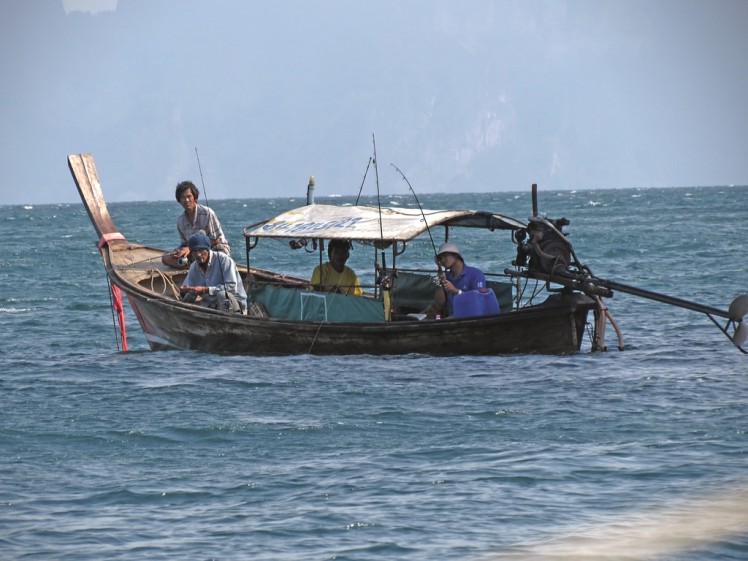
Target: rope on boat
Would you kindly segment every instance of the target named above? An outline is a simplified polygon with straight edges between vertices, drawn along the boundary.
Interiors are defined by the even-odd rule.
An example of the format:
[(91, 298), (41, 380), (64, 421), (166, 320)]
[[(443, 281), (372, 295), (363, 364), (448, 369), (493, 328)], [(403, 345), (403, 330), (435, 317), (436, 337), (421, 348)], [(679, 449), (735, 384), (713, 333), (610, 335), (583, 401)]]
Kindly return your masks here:
[[(310, 355), (315, 344), (322, 327), (325, 322), (324, 320), (320, 320), (319, 324), (313, 338), (307, 353)], [(332, 294), (330, 301), (330, 305), (332, 305), (334, 301), (340, 293), (338, 292), (339, 288), (339, 283), (335, 287), (336, 290), (330, 291)]]
[(324, 323), (324, 321), (320, 321), (317, 330), (314, 335), (314, 337), (307, 352), (307, 354), (311, 354), (313, 348), (315, 344), (322, 326)]
[(159, 275), (162, 280), (164, 284), (164, 289), (160, 294), (166, 294), (166, 289), (170, 287), (172, 291), (172, 295), (176, 300), (180, 300), (179, 293), (180, 295), (179, 289), (174, 282), (171, 276), (165, 274), (160, 270), (156, 268), (152, 268), (147, 271), (151, 273), (150, 281), (151, 279), (151, 290), (156, 292), (155, 287), (154, 281), (156, 277), (155, 272)]

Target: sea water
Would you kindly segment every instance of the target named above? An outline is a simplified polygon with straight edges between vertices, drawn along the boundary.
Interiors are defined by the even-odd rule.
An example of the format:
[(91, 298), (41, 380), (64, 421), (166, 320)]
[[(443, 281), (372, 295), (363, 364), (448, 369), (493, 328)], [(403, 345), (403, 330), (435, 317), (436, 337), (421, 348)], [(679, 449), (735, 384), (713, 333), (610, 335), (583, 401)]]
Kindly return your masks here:
[[(578, 354), (435, 358), (430, 356), (276, 357), (218, 356), (185, 351), (151, 352), (126, 303), (129, 351), (119, 353), (106, 280), (93, 229), (82, 204), (0, 206), (0, 558), (4, 560), (197, 559), (310, 560), (746, 560), (748, 551), (748, 361), (705, 315), (619, 293), (606, 301), (624, 336), (624, 352), (609, 327), (606, 353), (590, 353), (587, 340)], [(724, 309), (737, 295), (748, 292), (748, 187), (708, 187), (539, 192), (539, 213), (572, 220), (566, 229), (578, 257), (598, 276)], [(174, 201), (110, 204), (113, 221), (129, 239), (169, 250), (177, 244), (175, 221), (181, 209)], [(299, 198), (212, 201), (240, 263), (245, 261), (242, 227), (306, 201)], [(488, 209), (524, 220), (532, 213), (529, 192), (419, 196), (423, 207)], [(484, 239), (453, 231), (468, 263), (495, 272), (511, 265), (512, 249), (479, 245)], [(279, 245), (254, 265), (308, 275), (317, 256)], [(366, 248), (354, 247), (349, 263), (367, 280), (374, 256)], [(429, 240), (421, 240), (406, 250), (433, 264)], [(383, 196), (381, 204), (415, 207), (412, 197)]]

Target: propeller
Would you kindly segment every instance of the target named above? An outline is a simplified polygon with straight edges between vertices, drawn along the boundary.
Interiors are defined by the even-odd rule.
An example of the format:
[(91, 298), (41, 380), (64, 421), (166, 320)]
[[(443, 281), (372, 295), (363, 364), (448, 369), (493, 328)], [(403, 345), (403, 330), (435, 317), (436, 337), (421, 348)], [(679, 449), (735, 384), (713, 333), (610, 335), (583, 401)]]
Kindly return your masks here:
[(746, 323), (740, 322), (732, 337), (732, 341), (737, 347), (741, 347), (748, 337), (748, 326)]
[(731, 340), (736, 346), (742, 350), (742, 346), (748, 338), (748, 324), (743, 322), (743, 318), (748, 311), (748, 295), (742, 295), (734, 299), (728, 310), (728, 317), (733, 323), (737, 325), (734, 330)]
[(740, 322), (748, 310), (748, 295), (741, 295), (734, 300), (730, 305), (728, 311), (728, 318), (734, 321)]

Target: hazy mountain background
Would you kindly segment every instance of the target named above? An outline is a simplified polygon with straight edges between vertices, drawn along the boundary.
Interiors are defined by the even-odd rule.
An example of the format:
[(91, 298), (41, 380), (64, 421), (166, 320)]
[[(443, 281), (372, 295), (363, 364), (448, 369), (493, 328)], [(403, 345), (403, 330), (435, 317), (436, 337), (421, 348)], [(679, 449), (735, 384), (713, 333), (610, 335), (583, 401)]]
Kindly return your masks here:
[[(0, 0), (0, 121), (0, 204), (78, 201), (65, 158), (71, 153), (92, 151), (109, 201), (172, 199), (175, 183), (188, 177), (199, 182), (195, 146), (199, 153), (210, 198), (304, 195), (309, 174), (317, 177), (317, 194), (356, 194), (376, 139), (380, 185), (383, 193), (400, 193), (408, 188), (389, 164), (400, 166), (417, 192), (525, 190), (534, 182), (547, 189), (748, 184), (748, 48), (748, 2), (737, 0), (567, 0), (350, 0), (254, 2), (241, 0)], [(372, 195), (374, 171), (370, 170), (366, 191)]]

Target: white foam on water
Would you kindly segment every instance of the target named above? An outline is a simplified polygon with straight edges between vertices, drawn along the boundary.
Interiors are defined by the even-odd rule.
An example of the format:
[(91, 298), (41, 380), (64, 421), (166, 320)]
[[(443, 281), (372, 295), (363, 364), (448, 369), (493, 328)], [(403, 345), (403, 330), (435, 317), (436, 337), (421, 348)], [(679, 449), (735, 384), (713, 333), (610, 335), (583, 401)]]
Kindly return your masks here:
[(516, 546), (509, 552), (488, 555), (482, 561), (649, 561), (675, 554), (703, 548), (732, 536), (748, 533), (748, 489), (739, 489), (713, 496), (684, 500), (660, 509), (649, 509), (622, 517), (608, 522), (580, 527), (569, 533), (545, 540), (541, 543)]

